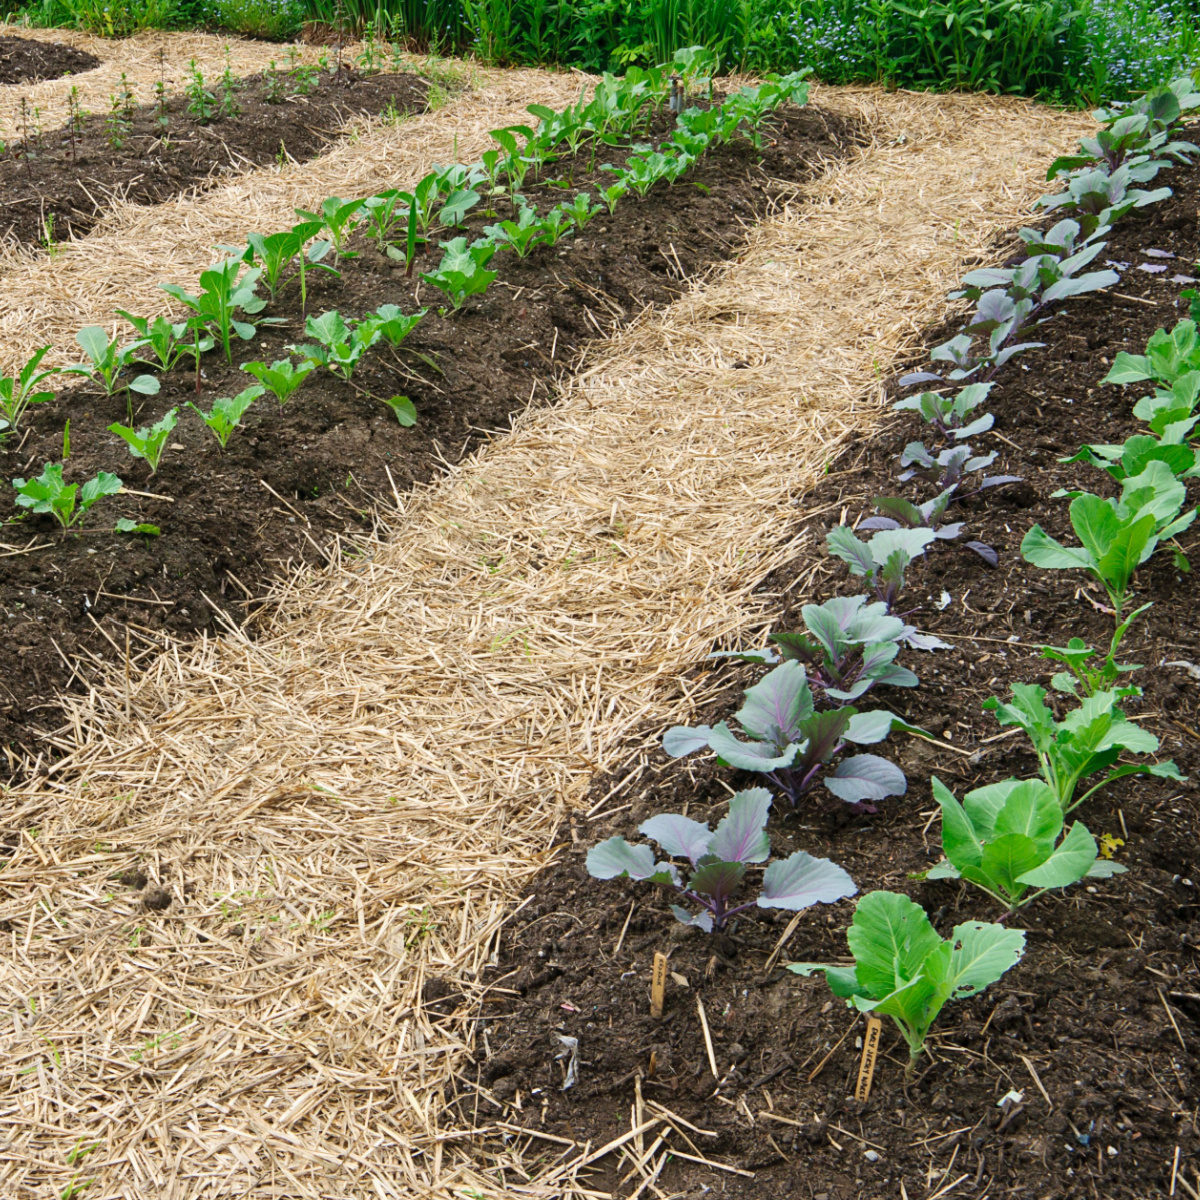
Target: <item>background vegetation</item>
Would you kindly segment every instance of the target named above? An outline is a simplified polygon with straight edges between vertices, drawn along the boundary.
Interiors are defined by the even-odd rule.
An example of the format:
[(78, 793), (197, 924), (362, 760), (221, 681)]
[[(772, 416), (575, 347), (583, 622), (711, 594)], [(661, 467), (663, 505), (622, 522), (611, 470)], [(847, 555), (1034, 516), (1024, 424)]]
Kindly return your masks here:
[(285, 39), (298, 35), (306, 22), (360, 33), (370, 24), (378, 38), (402, 39), (424, 50), (473, 53), (488, 63), (574, 66), (593, 71), (664, 62), (682, 46), (702, 44), (719, 51), (726, 69), (786, 71), (809, 65), (818, 79), (833, 83), (867, 81), (918, 89), (968, 89), (1021, 94), (1072, 104), (1124, 98), (1200, 64), (1196, 0), (33, 0), (19, 14), (35, 25), (78, 27), (113, 37), (150, 27), (206, 26), (252, 36)]

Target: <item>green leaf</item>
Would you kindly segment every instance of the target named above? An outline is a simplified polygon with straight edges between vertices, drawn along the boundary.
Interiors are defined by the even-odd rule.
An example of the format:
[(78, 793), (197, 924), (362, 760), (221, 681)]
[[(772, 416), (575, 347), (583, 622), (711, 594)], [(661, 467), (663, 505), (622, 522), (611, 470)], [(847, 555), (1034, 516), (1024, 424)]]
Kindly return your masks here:
[(1017, 877), (1020, 883), (1039, 888), (1061, 888), (1077, 882), (1085, 876), (1097, 859), (1098, 850), (1094, 839), (1082, 823), (1074, 823), (1060, 844), (1040, 866), (1026, 871)]
[(952, 998), (957, 999), (977, 993), (997, 980), (1019, 961), (1023, 955), (1025, 946), (1025, 934), (1022, 930), (1009, 929), (997, 924), (969, 922), (955, 926), (951, 940), (953, 948), (949, 965), (949, 973), (944, 985), (948, 985)]
[(1034, 565), (1046, 569), (1092, 569), (1095, 561), (1086, 549), (1066, 547), (1055, 539), (1046, 534), (1040, 525), (1035, 525), (1024, 536), (1020, 547), (1023, 558)]
[(857, 979), (864, 993), (871, 998), (880, 999), (917, 975), (926, 957), (941, 941), (921, 907), (906, 896), (875, 890), (860, 900), (847, 936), (850, 949), (855, 959)]
[[(942, 821), (943, 850), (956, 875), (966, 866), (977, 866), (982, 862), (983, 848), (979, 835), (968, 814), (949, 790), (937, 777), (933, 776), (931, 780), (933, 795), (941, 807)], [(946, 876), (929, 874), (931, 878)]]
[(1036, 867), (1043, 859), (1048, 847), (1041, 847), (1030, 837), (1016, 833), (1006, 833), (996, 837), (985, 845), (980, 871), (993, 885), (1014, 898), (1022, 890), (1017, 881), (1017, 877)]

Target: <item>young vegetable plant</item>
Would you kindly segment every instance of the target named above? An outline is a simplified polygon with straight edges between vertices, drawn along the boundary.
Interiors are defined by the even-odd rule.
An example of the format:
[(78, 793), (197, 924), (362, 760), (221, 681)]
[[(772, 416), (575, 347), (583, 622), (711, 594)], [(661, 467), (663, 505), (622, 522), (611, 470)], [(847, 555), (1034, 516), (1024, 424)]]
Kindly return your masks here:
[[(940, 523), (957, 488), (957, 483), (939, 493), (934, 499), (918, 505), (900, 497), (875, 497), (872, 502), (882, 515), (867, 518), (859, 522), (857, 528), (861, 530), (930, 529), (938, 540), (953, 540), (958, 538), (964, 527), (962, 522)], [(974, 540), (963, 543), (994, 567), (998, 561), (998, 556), (994, 548), (983, 542)]]
[(239, 425), (242, 418), (252, 403), (267, 390), (261, 385), (251, 385), (233, 398), (222, 397), (214, 400), (212, 410), (205, 414), (195, 403), (188, 402), (188, 407), (198, 414), (216, 438), (220, 446), (224, 450), (232, 433)]
[(1071, 695), (1091, 696), (1099, 692), (1115, 691), (1118, 697), (1141, 694), (1137, 687), (1115, 688), (1121, 675), (1141, 669), (1141, 664), (1120, 664), (1116, 662), (1116, 656), (1121, 642), (1134, 620), (1152, 605), (1146, 604), (1132, 612), (1115, 630), (1107, 653), (1098, 665), (1089, 665), (1089, 661), (1098, 654), (1080, 638), (1071, 638), (1066, 647), (1041, 646), (1042, 657), (1065, 664), (1069, 670), (1056, 673), (1050, 682), (1055, 691)]
[(1111, 225), (1135, 208), (1139, 208), (1162, 201), (1172, 195), (1171, 189), (1166, 187), (1148, 191), (1129, 186), (1134, 182), (1129, 166), (1122, 166), (1110, 172), (1102, 168), (1081, 172), (1068, 178), (1066, 189), (1060, 193), (1044, 196), (1037, 202), (1040, 207), (1052, 211), (1070, 211), (1078, 221), (1085, 236), (1091, 234), (1098, 226)]
[(875, 533), (867, 543), (860, 541), (849, 526), (834, 527), (827, 535), (827, 543), (830, 553), (846, 563), (852, 575), (863, 579), (889, 611), (896, 602), (904, 587), (906, 569), (915, 557), (923, 555), (926, 547), (937, 539), (937, 534), (929, 528), (884, 530)]
[(201, 292), (195, 295), (174, 284), (162, 283), (159, 287), (193, 311), (221, 343), (227, 362), (232, 362), (231, 337), (233, 333), (243, 340), (251, 340), (257, 331), (254, 324), (237, 318), (235, 314), (240, 311), (247, 315), (257, 314), (265, 307), (266, 301), (256, 295), (256, 285), (262, 274), (262, 268), (252, 268), (242, 273), (243, 260), (232, 258), (201, 272), (199, 283)]
[(161, 388), (158, 379), (149, 375), (140, 375), (125, 383), (120, 382), (122, 374), (131, 363), (138, 360), (136, 355), (137, 345), (121, 348), (116, 339), (111, 339), (101, 326), (88, 326), (76, 333), (76, 340), (88, 358), (89, 362), (63, 368), (63, 374), (76, 374), (99, 380), (106, 395), (111, 396), (122, 387), (143, 395), (156, 395)]
[(810, 688), (823, 690), (827, 697), (852, 702), (877, 685), (916, 687), (919, 681), (913, 672), (894, 663), (902, 643), (908, 642), (926, 649), (950, 647), (939, 639), (922, 635), (898, 617), (888, 615), (885, 605), (861, 596), (836, 597), (820, 605), (804, 605), (801, 616), (810, 633), (780, 633), (770, 635), (769, 641), (779, 648), (778, 654), (770, 647), (757, 651), (721, 653), (712, 657), (731, 657), (774, 665), (782, 660), (799, 662), (805, 667)]
[(810, 963), (789, 963), (789, 969), (805, 977), (821, 969), (832, 991), (862, 1012), (891, 1017), (906, 1040), (910, 1052), (909, 1075), (921, 1053), (930, 1027), (948, 1001), (971, 997), (999, 979), (1023, 957), (1025, 932), (973, 921), (956, 926), (950, 939), (941, 939), (921, 907), (904, 895), (879, 891), (869, 893), (860, 900), (846, 938), (856, 966), (847, 968)]
[(450, 300), (454, 310), (459, 310), (467, 298), (484, 292), (500, 272), (485, 269), (496, 251), (496, 245), (489, 241), (481, 241), (468, 246), (465, 236), (441, 244), (445, 252), (437, 271), (422, 273), (421, 279), (444, 292)]
[[(124, 310), (117, 309), (117, 314), (129, 322), (140, 336), (132, 348), (140, 351), (135, 360), (159, 367), (164, 372), (171, 370), (192, 349), (187, 340), (190, 330), (187, 322), (173, 323), (161, 315), (152, 318), (136, 316)], [(209, 337), (204, 337), (201, 352), (211, 349), (215, 342)], [(144, 353), (148, 348), (152, 356)]]
[(990, 430), (994, 423), (994, 415), (986, 414), (967, 420), (986, 401), (993, 384), (989, 383), (969, 384), (953, 396), (944, 396), (936, 392), (928, 391), (911, 398), (899, 400), (892, 405), (895, 411), (915, 411), (945, 440), (958, 441)]
[(516, 221), (507, 220), (484, 228), (484, 235), (492, 240), (498, 248), (508, 247), (515, 251), (519, 258), (524, 258), (535, 248), (547, 240), (546, 232), (538, 218), (536, 208), (523, 203), (518, 206), (518, 217)]
[(178, 409), (173, 407), (157, 422), (150, 426), (136, 431), (129, 427), (119, 424), (110, 425), (108, 429), (126, 441), (133, 457), (145, 459), (152, 475), (156, 473), (169, 436), (176, 426)]
[(48, 463), (39, 477), (28, 479), (17, 478), (12, 481), (17, 493), (16, 504), (37, 513), (51, 513), (65, 532), (81, 521), (90, 508), (102, 498), (117, 493), (123, 485), (121, 480), (114, 474), (102, 472), (82, 485), (64, 483), (62, 465)]
[[(1162, 763), (1117, 763), (1123, 750), (1133, 754), (1154, 754), (1159, 748), (1158, 738), (1129, 720), (1118, 706), (1116, 692), (1097, 692), (1087, 698), (1060, 723), (1045, 702), (1046, 690), (1035, 685), (1014, 683), (1012, 704), (1004, 704), (995, 696), (984, 702), (983, 709), (994, 713), (1001, 726), (1016, 726), (1028, 734), (1038, 758), (1040, 775), (1053, 791), (1064, 815), (1086, 801), (1093, 793), (1122, 777), (1140, 774), (1177, 780), (1184, 778), (1172, 760)], [(1103, 777), (1076, 799), (1075, 790), (1085, 778), (1104, 771)]]
[(1187, 492), (1163, 462), (1151, 462), (1141, 474), (1124, 480), (1122, 497), (1105, 500), (1087, 493), (1075, 494), (1069, 509), (1071, 523), (1082, 544), (1078, 547), (1064, 546), (1035, 524), (1022, 539), (1021, 552), (1026, 561), (1046, 569), (1083, 569), (1104, 586), (1111, 601), (1116, 623), (1120, 623), (1136, 568), (1153, 554), (1160, 541), (1167, 540), (1190, 527), (1197, 510), (1178, 515)]
[(423, 308), (413, 315), (405, 315), (400, 308), (393, 304), (383, 304), (363, 322), (371, 322), (380, 336), (393, 346), (399, 346), (411, 333), (429, 310)]
[(619, 835), (593, 846), (586, 859), (588, 873), (595, 879), (627, 878), (675, 888), (681, 898), (701, 908), (695, 914), (677, 903), (670, 906), (680, 923), (697, 926), (707, 932), (724, 929), (729, 919), (753, 907), (799, 911), (816, 903), (832, 903), (857, 893), (851, 877), (838, 865), (800, 851), (770, 864), (763, 874), (762, 889), (757, 898), (731, 907), (732, 897), (744, 882), (748, 865), (766, 861), (771, 851), (765, 827), (772, 798), (765, 788), (753, 788), (737, 792), (730, 800), (729, 813), (712, 832), (707, 825), (679, 814), (659, 814), (640, 824), (639, 832), (657, 842), (668, 856), (688, 859), (691, 872), (686, 884), (674, 863), (657, 861), (649, 845), (632, 845)]
[(1103, 383), (1122, 384), (1152, 380), (1169, 388), (1186, 374), (1200, 369), (1200, 333), (1194, 320), (1184, 319), (1179, 321), (1169, 333), (1163, 329), (1157, 330), (1148, 341), (1145, 355), (1133, 355), (1123, 351), (1118, 353)]
[(1108, 878), (1127, 869), (1109, 860), (1099, 858), (1096, 841), (1084, 825), (1075, 822), (1060, 841), (1065, 817), (1054, 790), (1041, 780), (1007, 780), (968, 792), (961, 804), (935, 775), (931, 785), (942, 812), (943, 860), (923, 874), (926, 879), (966, 879), (992, 896), (1013, 913), (1048, 890), (1067, 887), (1085, 878)]
[(242, 369), (256, 378), (264, 389), (273, 393), (281, 408), (303, 383), (315, 368), (317, 362), (310, 360), (296, 366), (288, 359), (275, 361), (268, 367), (265, 363), (257, 361), (243, 364)]
[[(290, 230), (268, 235), (250, 233), (247, 238), (248, 245), (240, 258), (249, 265), (259, 262), (263, 280), (272, 303), (285, 286), (294, 280), (298, 280), (301, 288), (302, 310), (306, 305), (306, 270), (312, 269), (320, 270), (336, 276), (341, 276), (337, 270), (321, 261), (329, 251), (331, 243), (324, 239), (313, 240), (324, 227), (320, 220), (297, 224)], [(294, 263), (297, 267), (289, 273)]]
[(681, 757), (706, 748), (716, 753), (722, 764), (762, 774), (787, 795), (793, 806), (821, 780), (831, 793), (847, 803), (868, 806), (870, 802), (905, 793), (908, 783), (901, 769), (877, 755), (863, 754), (842, 760), (832, 772), (827, 769), (832, 759), (850, 744), (872, 744), (882, 741), (893, 728), (911, 729), (886, 709), (861, 713), (852, 706), (817, 713), (803, 666), (798, 661), (788, 661), (770, 671), (759, 683), (746, 690), (745, 702), (734, 717), (750, 741), (740, 741), (724, 721), (716, 726), (674, 727), (663, 735), (663, 748), (671, 757)]
[(364, 199), (345, 201), (336, 196), (325, 199), (319, 212), (309, 212), (298, 208), (294, 211), (306, 222), (315, 222), (328, 231), (335, 258), (346, 257), (354, 257), (346, 249), (349, 238), (361, 220), (361, 214), (365, 203)]
[(59, 368), (40, 369), (40, 363), (52, 347), (47, 345), (37, 349), (14, 377), (0, 376), (0, 413), (4, 414), (0, 422), (0, 430), (15, 431), (29, 405), (43, 403), (54, 398), (53, 391), (37, 390), (43, 382), (59, 372)]
[(288, 345), (286, 349), (301, 355), (309, 361), (326, 366), (331, 372), (349, 381), (364, 353), (380, 339), (379, 322), (368, 319), (353, 325), (347, 325), (340, 313), (334, 310), (315, 318), (311, 316), (306, 319), (305, 334), (316, 340), (317, 344)]

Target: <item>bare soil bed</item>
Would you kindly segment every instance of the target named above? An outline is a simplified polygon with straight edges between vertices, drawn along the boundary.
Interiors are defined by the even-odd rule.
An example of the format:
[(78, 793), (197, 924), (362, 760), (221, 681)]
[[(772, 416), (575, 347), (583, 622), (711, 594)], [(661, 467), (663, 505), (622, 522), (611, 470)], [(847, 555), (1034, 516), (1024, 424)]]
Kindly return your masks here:
[[(38, 133), (32, 109), (21, 140), (0, 154), (0, 235), (22, 243), (43, 245), (86, 234), (117, 199), (143, 205), (159, 204), (194, 188), (201, 188), (256, 167), (289, 158), (302, 163), (318, 156), (354, 116), (402, 115), (426, 110), (428, 86), (423, 79), (408, 73), (362, 75), (345, 69), (339, 74), (311, 73), (312, 92), (297, 92), (298, 81), (281, 70), (278, 101), (268, 101), (267, 82), (261, 74), (240, 79), (234, 97), (239, 114), (222, 116), (217, 112), (202, 123), (189, 109), (188, 97), (168, 94), (164, 114), (154, 104), (135, 106), (118, 114), (126, 124), (114, 133), (112, 113), (84, 114), (73, 132), (70, 125)], [(220, 103), (219, 80), (207, 79), (205, 86)]]
[[(527, 905), (506, 932), (492, 1000), (481, 1013), (478, 1061), (457, 1094), (464, 1122), (502, 1121), (560, 1139), (516, 1141), (528, 1167), (565, 1152), (563, 1141), (598, 1147), (629, 1129), (637, 1077), (646, 1103), (667, 1106), (702, 1153), (744, 1173), (726, 1173), (676, 1158), (654, 1184), (663, 1195), (795, 1196), (815, 1200), (948, 1196), (1129, 1200), (1168, 1195), (1177, 1158), (1176, 1196), (1199, 1191), (1200, 885), (1200, 682), (1200, 652), (1195, 582), (1162, 553), (1137, 575), (1138, 601), (1155, 605), (1134, 628), (1123, 658), (1146, 665), (1133, 679), (1146, 692), (1128, 708), (1190, 779), (1185, 781), (1122, 779), (1079, 810), (1092, 833), (1119, 837), (1128, 875), (1040, 898), (1011, 922), (1029, 931), (1024, 961), (979, 997), (944, 1009), (927, 1059), (906, 1083), (904, 1045), (888, 1021), (872, 1094), (865, 1106), (853, 1100), (863, 1024), (820, 980), (800, 980), (772, 960), (844, 960), (852, 902), (806, 911), (783, 946), (788, 914), (752, 913), (727, 935), (709, 936), (675, 924), (663, 897), (640, 885), (590, 881), (582, 862), (589, 846), (667, 810), (714, 822), (725, 812), (729, 789), (759, 782), (704, 761), (669, 761), (659, 748), (632, 748), (627, 766), (595, 784), (596, 819), (575, 818), (562, 832), (559, 857), (530, 890)], [(1123, 281), (1111, 291), (1072, 301), (1037, 333), (1048, 345), (1008, 366), (991, 397), (997, 432), (976, 441), (1001, 455), (992, 469), (1024, 480), (958, 506), (969, 533), (1001, 551), (996, 569), (954, 543), (937, 543), (907, 591), (917, 626), (953, 642), (954, 650), (908, 656), (922, 686), (872, 697), (946, 740), (945, 747), (901, 736), (884, 744), (910, 776), (909, 795), (860, 816), (834, 800), (770, 818), (772, 858), (801, 848), (844, 865), (861, 889), (905, 891), (924, 907), (941, 933), (965, 919), (996, 920), (997, 906), (963, 884), (911, 880), (940, 857), (940, 830), (928, 778), (935, 773), (956, 792), (1037, 769), (1022, 736), (1006, 737), (979, 705), (1019, 681), (1048, 684), (1053, 666), (1037, 650), (1079, 636), (1106, 645), (1112, 619), (1093, 607), (1104, 597), (1079, 574), (1040, 572), (1022, 561), (1018, 544), (1032, 523), (1071, 543), (1066, 503), (1050, 493), (1071, 485), (1110, 494), (1109, 480), (1093, 467), (1061, 464), (1083, 441), (1117, 443), (1139, 429), (1130, 411), (1141, 390), (1099, 385), (1119, 350), (1142, 353), (1149, 334), (1187, 314), (1178, 296), (1200, 253), (1200, 170), (1170, 171), (1173, 199), (1122, 221), (1102, 257), (1121, 265)], [(923, 431), (907, 413), (843, 454), (805, 503), (813, 546), (845, 511), (852, 523), (879, 494), (929, 498), (896, 482), (898, 453)], [(800, 605), (858, 591), (833, 559), (816, 565), (811, 553), (762, 585), (777, 606), (773, 630), (800, 629)], [(761, 668), (701, 664), (694, 677), (716, 672), (729, 683), (723, 699), (695, 717), (711, 723), (729, 716)], [(627, 1197), (641, 1180), (612, 1154), (580, 1177), (596, 1189)], [(670, 958), (666, 1008), (661, 1021), (648, 1016), (648, 972), (656, 949)], [(579, 1038), (580, 1080), (564, 1092), (558, 1034)], [(710, 1071), (697, 1010), (700, 997), (711, 1025), (720, 1081)], [(957, 325), (929, 332), (929, 346), (957, 332)], [(1200, 539), (1193, 529), (1181, 539), (1194, 558)], [(997, 1105), (1012, 1090), (1024, 1099)]]
[[(601, 214), (578, 236), (526, 257), (497, 256), (500, 279), (456, 314), (437, 315), (442, 296), (416, 278), (439, 251), (434, 246), (412, 277), (357, 234), (340, 279), (310, 273), (308, 313), (334, 309), (358, 317), (382, 303), (432, 310), (398, 352), (372, 352), (349, 385), (326, 372), (314, 373), (282, 410), (268, 394), (256, 402), (223, 454), (196, 414), (184, 408), (156, 476), (106, 427), (126, 420), (126, 400), (76, 388), (31, 412), (28, 432), (0, 447), (3, 478), (26, 476), (61, 458), (64, 421), (70, 419), (72, 454), (65, 473), (69, 482), (114, 470), (129, 487), (155, 496), (122, 496), (93, 511), (82, 533), (63, 538), (43, 516), (9, 528), (0, 569), (0, 608), (7, 636), (0, 640), (0, 737), (29, 746), (58, 720), (57, 690), (81, 685), (72, 665), (80, 655), (122, 658), (128, 637), (135, 655), (159, 645), (162, 633), (185, 634), (218, 628), (217, 607), (239, 620), (288, 566), (319, 559), (336, 537), (371, 527), (374, 503), (434, 477), (531, 404), (550, 400), (555, 379), (570, 370), (586, 343), (650, 306), (674, 300), (692, 277), (738, 250), (746, 226), (856, 140), (857, 130), (815, 107), (781, 113), (775, 135), (760, 151), (741, 141), (706, 155), (685, 182), (622, 201), (615, 220)], [(134, 401), (139, 426), (192, 399), (207, 411), (214, 397), (234, 395), (253, 382), (239, 364), (283, 357), (285, 344), (304, 341), (298, 294), (292, 289), (264, 312), (284, 323), (262, 328), (253, 342), (235, 342), (232, 367), (215, 352), (206, 356), (200, 396), (186, 369), (164, 377), (160, 395)], [(579, 162), (561, 161), (554, 172), (583, 190), (605, 180), (584, 154)], [(401, 428), (386, 405), (366, 395), (408, 394), (419, 414), (415, 428)], [(123, 515), (158, 524), (163, 535), (150, 540), (107, 532)], [(565, 195), (548, 180), (523, 190), (542, 210)], [(11, 489), (0, 500), (0, 520), (17, 516)], [(473, 237), (489, 219), (480, 214), (468, 222)]]
[(78, 74), (91, 70), (100, 65), (100, 60), (92, 54), (67, 45), (14, 36), (0, 36), (0, 85), (40, 82), (70, 74)]

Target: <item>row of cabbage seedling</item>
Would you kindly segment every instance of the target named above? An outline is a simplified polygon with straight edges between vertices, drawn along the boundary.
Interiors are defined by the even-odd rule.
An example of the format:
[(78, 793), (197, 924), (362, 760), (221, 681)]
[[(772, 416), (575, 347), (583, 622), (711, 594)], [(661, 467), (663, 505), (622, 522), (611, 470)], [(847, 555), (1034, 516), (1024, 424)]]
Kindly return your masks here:
[[(186, 310), (182, 321), (118, 311), (138, 335), (127, 345), (100, 326), (84, 327), (75, 338), (87, 361), (60, 369), (41, 366), (51, 347), (43, 346), (12, 377), (0, 377), (0, 429), (15, 432), (29, 407), (55, 398), (46, 383), (55, 375), (84, 376), (109, 397), (124, 390), (129, 404), (128, 423), (109, 426), (155, 474), (181, 413), (177, 406), (146, 427), (134, 428), (132, 396), (158, 394), (159, 376), (136, 370), (148, 366), (163, 374), (187, 362), (200, 392), (203, 355), (217, 350), (232, 364), (234, 340), (252, 340), (259, 327), (279, 320), (259, 315), (288, 288), (296, 287), (305, 312), (311, 272), (340, 275), (339, 266), (358, 255), (350, 240), (360, 230), (411, 275), (420, 248), (440, 234), (452, 234), (473, 211), (495, 219), (473, 242), (460, 235), (440, 241), (442, 258), (419, 278), (444, 295), (453, 313), (489, 287), (499, 274), (491, 265), (498, 252), (510, 251), (523, 258), (540, 246), (553, 247), (632, 193), (643, 197), (656, 183), (680, 180), (706, 151), (741, 135), (761, 146), (763, 125), (781, 104), (806, 104), (808, 89), (801, 72), (741, 89), (717, 104), (684, 106), (681, 95), (711, 87), (715, 56), (700, 47), (679, 51), (673, 63), (649, 70), (631, 69), (623, 79), (609, 75), (561, 112), (532, 104), (538, 127), (512, 126), (490, 132), (496, 145), (472, 165), (437, 166), (410, 193), (396, 189), (350, 202), (331, 196), (315, 212), (296, 210), (301, 222), (274, 234), (250, 234), (244, 247), (220, 247), (231, 256), (201, 273), (195, 294), (171, 283), (159, 286)], [(358, 319), (333, 311), (305, 317), (305, 342), (287, 346), (291, 358), (242, 366), (256, 381), (235, 396), (216, 398), (208, 412), (188, 403), (224, 448), (253, 403), (268, 392), (283, 406), (315, 369), (325, 369), (363, 394), (373, 395), (351, 380), (365, 355), (375, 346), (399, 347), (429, 310), (408, 314), (388, 303)], [(656, 148), (638, 145), (620, 169), (603, 165), (613, 180), (594, 197), (585, 191), (539, 215), (521, 193), (528, 180), (559, 159), (575, 160), (590, 145), (592, 170), (603, 148), (621, 145), (644, 132), (669, 97), (676, 112), (673, 134)], [(124, 486), (116, 474), (104, 471), (81, 485), (65, 483), (62, 464), (49, 463), (37, 478), (13, 480), (20, 508), (53, 516), (65, 531), (78, 523), (95, 504)], [(405, 426), (416, 423), (416, 409), (406, 396), (377, 397)], [(156, 526), (123, 519), (117, 531), (157, 534)], [(507, 219), (496, 209), (501, 203), (511, 210)], [(64, 462), (67, 456), (69, 430), (64, 431)]]
[[(901, 480), (924, 478), (937, 494), (922, 505), (898, 497), (875, 500), (880, 514), (857, 524), (873, 535), (865, 542), (847, 525), (829, 532), (828, 549), (874, 592), (802, 607), (805, 631), (771, 634), (768, 647), (731, 656), (772, 666), (728, 724), (672, 728), (662, 740), (673, 757), (708, 750), (726, 767), (758, 774), (769, 786), (738, 791), (716, 829), (678, 813), (655, 815), (638, 828), (669, 856), (660, 862), (650, 846), (613, 837), (591, 848), (586, 865), (595, 877), (643, 880), (675, 891), (677, 920), (713, 932), (753, 907), (796, 910), (853, 896), (858, 888), (843, 867), (801, 851), (766, 865), (757, 896), (737, 898), (749, 868), (770, 858), (766, 824), (775, 793), (793, 809), (819, 786), (860, 810), (908, 790), (901, 768), (879, 755), (845, 751), (883, 741), (894, 730), (929, 736), (882, 708), (863, 711), (855, 703), (879, 686), (917, 687), (917, 675), (896, 661), (902, 647), (924, 650), (950, 647), (918, 631), (894, 611), (909, 564), (935, 542), (959, 538), (963, 523), (946, 519), (953, 503), (1018, 477), (982, 475), (997, 455), (976, 453), (966, 439), (986, 434), (995, 420), (984, 408), (998, 370), (1015, 357), (1042, 344), (1028, 337), (1057, 302), (1116, 284), (1113, 270), (1089, 270), (1113, 224), (1132, 209), (1166, 198), (1169, 188), (1141, 189), (1173, 163), (1189, 163), (1197, 148), (1173, 139), (1172, 130), (1200, 101), (1189, 77), (1122, 108), (1094, 113), (1103, 128), (1075, 156), (1055, 161), (1048, 177), (1065, 181), (1064, 191), (1042, 198), (1041, 209), (1068, 214), (1048, 231), (1020, 230), (1026, 254), (1017, 266), (971, 272), (955, 295), (976, 305), (962, 332), (930, 354), (946, 373), (917, 372), (902, 383), (937, 386), (895, 406), (921, 415), (930, 432), (903, 450)], [(1039, 762), (1036, 778), (1001, 780), (957, 797), (934, 776), (931, 789), (941, 809), (944, 859), (922, 877), (970, 882), (1007, 909), (1000, 922), (965, 921), (943, 940), (918, 904), (902, 894), (874, 890), (859, 901), (847, 936), (854, 967), (792, 963), (800, 975), (822, 970), (833, 992), (864, 1012), (893, 1017), (916, 1062), (931, 1024), (947, 1001), (972, 995), (1001, 977), (1024, 953), (1024, 932), (1005, 923), (1018, 909), (1049, 890), (1122, 872), (1080, 821), (1066, 827), (1066, 816), (1115, 779), (1136, 774), (1180, 779), (1174, 762), (1150, 762), (1159, 741), (1126, 717), (1118, 702), (1141, 691), (1117, 682), (1136, 667), (1117, 662), (1118, 646), (1136, 613), (1126, 613), (1131, 582), (1138, 566), (1192, 523), (1196, 511), (1184, 512), (1185, 480), (1200, 474), (1192, 438), (1200, 385), (1200, 340), (1193, 320), (1152, 337), (1145, 356), (1118, 355), (1104, 383), (1155, 382), (1157, 390), (1133, 408), (1150, 429), (1118, 446), (1086, 446), (1069, 461), (1091, 461), (1122, 486), (1117, 498), (1065, 492), (1080, 547), (1063, 546), (1035, 525), (1023, 538), (1022, 554), (1038, 567), (1087, 571), (1107, 589), (1115, 628), (1107, 652), (1097, 653), (1078, 638), (1042, 653), (1065, 666), (1052, 687), (1079, 703), (1058, 721), (1041, 687), (1016, 683), (1009, 703), (993, 697), (983, 707), (1028, 736)], [(967, 544), (994, 564), (995, 550), (975, 541)]]

